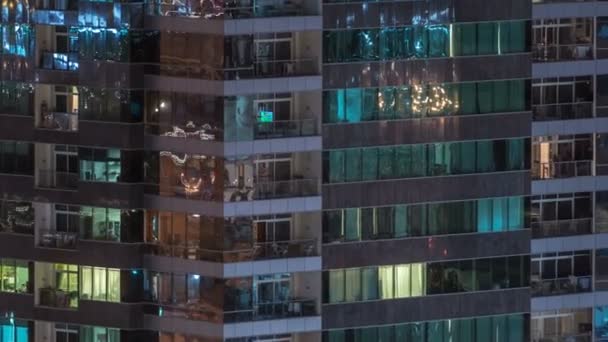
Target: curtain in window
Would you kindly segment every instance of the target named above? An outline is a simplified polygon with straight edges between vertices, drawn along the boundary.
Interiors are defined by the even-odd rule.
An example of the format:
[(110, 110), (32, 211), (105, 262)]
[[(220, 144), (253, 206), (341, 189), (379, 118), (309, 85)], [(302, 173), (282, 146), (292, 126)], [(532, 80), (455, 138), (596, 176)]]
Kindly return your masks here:
[(361, 179), (361, 149), (349, 149), (345, 151), (345, 158), (346, 162), (345, 167), (345, 181), (349, 182), (350, 181), (357, 181)]
[(507, 141), (507, 151), (508, 155), (507, 166), (507, 170), (519, 170), (523, 169), (524, 165), (525, 153), (525, 139), (511, 139)]
[(395, 118), (409, 118), (412, 116), (411, 107), (411, 88), (407, 87), (396, 87), (395, 90)]
[(410, 163), (411, 157), (411, 147), (407, 145), (402, 146), (398, 146), (394, 148), (395, 152), (395, 156), (394, 173), (395, 177), (399, 178), (403, 178), (411, 176), (411, 168), (412, 164)]
[(391, 147), (383, 147), (379, 149), (378, 159), (379, 169), (379, 179), (389, 179), (394, 178), (393, 166), (394, 158), (394, 149)]
[(493, 218), (492, 231), (502, 231), (506, 230), (508, 219), (507, 217), (508, 213), (507, 199), (503, 198), (496, 198), (492, 200), (493, 204), (492, 212), (493, 214)]
[(476, 168), (477, 172), (490, 172), (495, 171), (494, 150), (493, 141), (477, 141), (476, 144)]
[(509, 53), (524, 52), (526, 48), (526, 43), (527, 39), (526, 34), (526, 25), (525, 21), (511, 21), (507, 22), (502, 22), (499, 24), (500, 38), (500, 43), (501, 53)]
[(464, 83), (459, 85), (459, 103), (460, 113), (465, 114), (474, 114), (478, 113), (477, 98), (477, 83)]
[(344, 169), (345, 155), (345, 151), (329, 151), (329, 176), (328, 178), (330, 183), (339, 182), (343, 182), (345, 179), (344, 175), (345, 171)]
[(454, 32), (455, 41), (453, 54), (456, 56), (466, 56), (473, 55), (477, 54), (477, 24), (457, 24), (453, 26)]
[(415, 264), (410, 264), (411, 282), (411, 296), (422, 296), (426, 294), (426, 281), (425, 274), (426, 276), (425, 264), (419, 263)]
[(509, 111), (521, 111), (525, 110), (526, 92), (526, 81), (522, 80), (513, 80), (508, 82), (509, 86)]
[(476, 338), (475, 342), (483, 342), (492, 341), (492, 325), (490, 317), (481, 317), (477, 318), (476, 325)]
[(386, 88), (379, 88), (378, 93), (378, 120), (389, 120), (394, 118), (395, 114), (394, 112), (396, 101), (394, 88), (390, 88), (384, 87)]
[(378, 298), (378, 271), (376, 267), (368, 267), (362, 269), (362, 300), (372, 300)]
[(345, 240), (349, 241), (360, 240), (359, 221), (359, 210), (355, 208), (349, 209), (344, 209), (344, 236)]
[(433, 321), (426, 323), (427, 331), (427, 338), (426, 342), (444, 342), (443, 335), (443, 321)]
[(498, 50), (497, 32), (496, 34), (497, 26), (495, 23), (478, 23), (477, 31), (478, 45), (478, 55), (485, 55), (496, 54)]
[(394, 214), (394, 237), (403, 237), (408, 236), (407, 208), (405, 205), (399, 205), (395, 207)]
[(377, 179), (378, 175), (378, 148), (363, 148), (362, 153), (362, 180), (372, 180)]
[(492, 199), (483, 199), (477, 201), (477, 232), (487, 232), (491, 231), (492, 223)]
[(367, 89), (361, 89), (360, 91), (359, 98), (362, 104), (361, 109), (362, 107), (361, 121), (368, 121), (376, 119), (378, 114), (378, 88), (369, 88)]
[(358, 88), (354, 88), (350, 89), (345, 89), (345, 103), (342, 104), (345, 109), (345, 121), (350, 122), (359, 122), (363, 120), (364, 116), (362, 111), (363, 107), (363, 90)]
[(493, 88), (492, 90), (493, 94), (493, 105), (492, 112), (505, 112), (509, 111), (509, 102), (510, 98), (509, 93), (509, 81), (498, 81), (492, 82)]
[(354, 269), (347, 269), (344, 271), (345, 275), (345, 301), (348, 302), (361, 301), (361, 275), (359, 267)]
[(332, 123), (341, 122), (346, 119), (345, 112), (345, 89), (340, 89), (338, 90), (330, 91), (326, 91), (323, 93), (324, 113), (324, 122)]
[(478, 95), (477, 99), (479, 111), (481, 113), (491, 113), (493, 110), (493, 87), (492, 82), (481, 82), (477, 84)]
[(524, 341), (525, 326), (524, 319), (523, 315), (508, 315), (507, 318), (507, 324), (508, 338), (507, 342), (515, 342)]
[(329, 303), (333, 303), (344, 302), (345, 298), (344, 281), (345, 281), (344, 274), (344, 270), (329, 270), (329, 299), (328, 297)]
[(509, 212), (508, 217), (508, 226), (509, 230), (522, 229), (524, 225), (524, 199), (520, 197), (509, 197), (508, 200), (508, 208)]
[(410, 280), (411, 276), (410, 271), (410, 265), (404, 264), (406, 265), (396, 265), (394, 269), (395, 275), (395, 298), (405, 298), (411, 296), (411, 291)]
[(120, 302), (121, 293), (120, 288), (121, 288), (120, 283), (120, 270), (116, 269), (108, 269), (108, 295), (107, 300), (111, 302)]
[(450, 34), (448, 26), (444, 25), (433, 25), (428, 27), (429, 47), (429, 57), (447, 57), (449, 53), (449, 40)]
[(393, 283), (394, 285), (393, 266), (380, 266), (378, 269), (378, 276), (380, 295), (380, 299), (390, 299), (394, 298)]
[(92, 299), (93, 276), (92, 268), (87, 266), (81, 266), (81, 270), (80, 291), (80, 298), (85, 299)]

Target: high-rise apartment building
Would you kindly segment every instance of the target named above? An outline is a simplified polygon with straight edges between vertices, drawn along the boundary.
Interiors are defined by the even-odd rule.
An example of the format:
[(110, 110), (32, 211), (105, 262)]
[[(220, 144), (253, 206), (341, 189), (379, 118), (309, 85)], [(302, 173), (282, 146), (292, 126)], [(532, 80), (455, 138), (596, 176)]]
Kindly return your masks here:
[(608, 117), (606, 97), (608, 93), (608, 67), (606, 63), (608, 42), (608, 1), (565, 2), (545, 1), (533, 4), (531, 48), (533, 62), (531, 107), (533, 112), (532, 139), (531, 238), (531, 335), (533, 341), (608, 341), (608, 297), (604, 291), (608, 290), (608, 245), (607, 234), (608, 185), (606, 181), (608, 156)]
[(0, 21), (0, 342), (559, 342), (608, 342), (608, 279), (608, 93), (608, 1), (440, 0), (339, 1), (335, 0), (155, 0), (145, 1), (3, 0)]

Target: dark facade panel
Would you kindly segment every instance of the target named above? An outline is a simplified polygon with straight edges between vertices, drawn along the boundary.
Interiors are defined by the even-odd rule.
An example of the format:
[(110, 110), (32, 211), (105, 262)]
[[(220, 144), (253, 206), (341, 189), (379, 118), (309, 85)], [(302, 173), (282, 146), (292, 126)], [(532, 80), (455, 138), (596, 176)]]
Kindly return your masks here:
[(375, 121), (347, 124), (328, 124), (323, 126), (323, 139), (324, 149), (332, 149), (371, 146), (430, 143), (448, 141), (496, 139), (531, 136), (531, 113), (527, 112), (490, 115), (458, 116), (390, 121)]
[(529, 52), (516, 54), (497, 56), (446, 58), (440, 58), (420, 60), (405, 60), (381, 62), (364, 62), (343, 64), (323, 65), (323, 81), (324, 89), (393, 86), (399, 86), (411, 84), (419, 84), (463, 82), (508, 79), (523, 79), (531, 77), (532, 64)]
[(0, 115), (0, 137), (4, 140), (29, 141), (34, 140), (34, 119), (32, 116), (8, 115)]
[(427, 18), (431, 16), (428, 20), (434, 24), (462, 22), (478, 22), (508, 20), (525, 20), (531, 18), (531, 2), (520, 0), (513, 1), (495, 0), (446, 0), (442, 1), (411, 1), (377, 2), (333, 3), (323, 5), (323, 29), (360, 28), (414, 25), (415, 18)]
[(43, 307), (36, 307), (34, 304), (34, 295), (30, 294), (20, 294), (0, 293), (0, 312), (14, 312), (15, 316), (21, 319), (34, 320), (52, 322), (68, 322), (74, 324), (97, 326), (125, 329), (137, 329), (143, 326), (142, 304), (128, 304), (80, 300), (78, 309), (67, 309)]
[(395, 204), (423, 203), (427, 202), (460, 200), (492, 197), (521, 196), (529, 194), (531, 185), (529, 171), (516, 171), (510, 172), (456, 176), (416, 178), (370, 182), (361, 182), (341, 184), (323, 184), (323, 208), (327, 210), (332, 209), (390, 205)]
[[(323, 246), (323, 269), (349, 268), (356, 267), (437, 261), (459, 259), (481, 258), (505, 255), (513, 255), (530, 254), (530, 232), (526, 230), (508, 232), (469, 234), (412, 238), (359, 242), (353, 243), (327, 244)], [(361, 253), (362, 249), (366, 253)]]
[(143, 143), (144, 129), (143, 124), (132, 124), (113, 122), (91, 121), (79, 121), (79, 145), (90, 146), (111, 147), (125, 149), (139, 149), (143, 148)]
[(72, 250), (67, 249), (45, 248), (35, 247), (34, 236), (30, 235), (10, 234), (2, 234), (0, 237), (0, 249), (3, 257), (32, 261), (34, 260), (39, 261), (59, 263), (73, 263), (77, 261), (79, 264), (122, 269), (141, 268), (143, 263), (143, 244), (136, 244), (112, 243), (97, 241), (78, 241), (76, 249)]
[(422, 297), (343, 304), (323, 305), (323, 329), (337, 329), (413, 322), (492, 315), (530, 312), (530, 292), (528, 288), (460, 294), (440, 295)]
[(36, 69), (35, 75), (35, 79), (38, 83), (60, 85), (67, 85), (71, 86), (79, 84), (79, 77), (78, 72), (74, 71), (55, 70), (45, 69)]
[(69, 132), (56, 130), (44, 129), (34, 129), (34, 137), (33, 141), (41, 143), (59, 144), (78, 145), (79, 143), (79, 137), (77, 132)]
[(0, 196), (7, 200), (13, 200), (34, 201), (56, 203), (130, 209), (137, 209), (143, 207), (143, 184), (98, 182), (79, 182), (77, 189), (71, 190), (40, 188), (35, 187), (35, 180), (33, 176), (0, 174)]
[(135, 88), (139, 89), (144, 88), (144, 65), (140, 64), (117, 63), (97, 61), (92, 61), (79, 61), (79, 69), (77, 73), (78, 79), (74, 84), (84, 85), (99, 88), (122, 88), (124, 89)]

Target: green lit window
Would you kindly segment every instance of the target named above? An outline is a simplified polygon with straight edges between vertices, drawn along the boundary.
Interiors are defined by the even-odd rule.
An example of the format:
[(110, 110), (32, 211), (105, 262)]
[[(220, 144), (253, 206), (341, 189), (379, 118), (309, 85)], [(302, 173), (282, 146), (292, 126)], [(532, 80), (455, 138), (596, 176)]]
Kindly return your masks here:
[(387, 299), (416, 297), (432, 295), (516, 288), (528, 286), (527, 274), (528, 270), (524, 265), (530, 261), (528, 256), (511, 256), (490, 258), (457, 260), (437, 262), (391, 265), (329, 270), (324, 272), (324, 286), (327, 290), (328, 295), (325, 300), (329, 303), (352, 302), (365, 301), (379, 299), (383, 300)]
[(80, 297), (83, 299), (101, 301), (120, 302), (120, 270), (116, 269), (105, 268), (85, 266), (80, 266)]

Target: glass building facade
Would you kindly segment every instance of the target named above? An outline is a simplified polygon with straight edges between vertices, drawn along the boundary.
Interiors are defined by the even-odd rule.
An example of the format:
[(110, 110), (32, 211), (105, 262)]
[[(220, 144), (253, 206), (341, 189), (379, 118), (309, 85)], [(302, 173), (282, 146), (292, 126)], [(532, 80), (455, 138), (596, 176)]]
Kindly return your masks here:
[(146, 1), (6, 0), (0, 13), (0, 342), (352, 342), (583, 342), (608, 341), (608, 237), (608, 67), (608, 1), (482, 0), (390, 0), (382, 1), (316, 0)]

